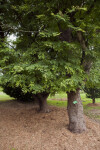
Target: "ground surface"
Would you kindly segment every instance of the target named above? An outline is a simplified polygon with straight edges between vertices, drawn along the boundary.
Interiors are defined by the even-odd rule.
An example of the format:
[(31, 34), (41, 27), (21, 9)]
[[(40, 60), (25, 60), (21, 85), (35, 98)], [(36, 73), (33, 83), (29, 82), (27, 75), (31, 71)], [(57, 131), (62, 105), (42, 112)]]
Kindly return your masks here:
[(99, 123), (100, 123), (100, 103), (93, 104), (89, 103), (90, 104), (86, 105), (92, 109), (88, 110), (88, 114), (87, 115), (94, 120)]
[(75, 134), (71, 133), (68, 129), (68, 118), (67, 113), (65, 108), (63, 108), (51, 107), (51, 112), (47, 114), (41, 113), (37, 113), (37, 107), (32, 104), (25, 104), (19, 103), (15, 101), (9, 101), (7, 102), (0, 102), (0, 150), (100, 150), (100, 124), (89, 119), (85, 116), (86, 123), (87, 127), (87, 131), (85, 133), (79, 134)]

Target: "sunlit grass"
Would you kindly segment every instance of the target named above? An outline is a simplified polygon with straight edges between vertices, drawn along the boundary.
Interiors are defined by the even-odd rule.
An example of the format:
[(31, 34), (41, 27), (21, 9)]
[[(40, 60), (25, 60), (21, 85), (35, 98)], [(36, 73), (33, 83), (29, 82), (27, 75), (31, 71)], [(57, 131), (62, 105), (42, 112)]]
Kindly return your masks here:
[[(67, 94), (65, 93), (57, 93), (53, 96), (49, 96), (49, 97), (47, 101), (48, 105), (50, 105), (58, 107), (67, 108)], [(97, 109), (100, 110), (100, 106), (97, 106), (93, 107), (87, 104), (92, 103), (92, 100), (90, 98), (86, 98), (86, 94), (83, 92), (81, 92), (81, 97), (84, 110), (84, 113), (91, 118), (100, 120), (100, 115), (98, 114), (93, 114), (92, 115), (91, 110)], [(14, 101), (14, 98), (12, 98), (4, 93), (2, 92), (2, 88), (0, 88), (0, 102), (9, 101), (7, 100), (11, 100), (13, 99)], [(100, 103), (100, 98), (97, 98), (96, 101), (96, 103)]]
[(1, 86), (0, 88), (0, 92), (3, 90)]
[(51, 100), (46, 101), (48, 102), (48, 105), (51, 105), (59, 107), (67, 107), (67, 101), (63, 101)]
[(0, 101), (5, 101), (15, 99), (13, 98), (12, 98), (3, 92), (3, 90), (0, 86)]
[(13, 98), (12, 98), (4, 93), (2, 92), (0, 92), (0, 101), (5, 101), (15, 99)]
[(67, 94), (63, 92), (59, 92), (61, 93), (56, 93), (56, 94), (52, 96), (51, 94), (48, 98), (49, 99), (61, 99), (66, 98), (67, 100)]
[[(49, 96), (48, 100), (48, 104), (51, 105), (57, 106), (60, 107), (66, 107), (67, 106), (67, 94), (62, 92), (61, 93), (57, 93), (53, 96)], [(83, 92), (81, 92), (81, 97), (83, 105), (83, 107), (87, 109), (91, 109), (91, 107), (87, 106), (88, 103), (92, 103), (92, 100), (90, 98), (86, 98), (86, 94)], [(0, 101), (4, 101), (9, 100), (15, 99), (13, 98), (12, 98), (4, 93), (3, 94), (2, 89), (0, 86)], [(100, 98), (97, 98), (96, 101), (97, 103), (100, 102)], [(100, 109), (100, 107), (98, 106), (95, 108)], [(63, 99), (66, 99), (66, 100), (63, 101)]]

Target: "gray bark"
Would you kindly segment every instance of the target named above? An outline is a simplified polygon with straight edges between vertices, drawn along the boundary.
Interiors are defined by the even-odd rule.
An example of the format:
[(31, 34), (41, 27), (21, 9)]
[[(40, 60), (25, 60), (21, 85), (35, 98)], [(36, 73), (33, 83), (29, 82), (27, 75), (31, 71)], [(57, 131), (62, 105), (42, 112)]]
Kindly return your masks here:
[(39, 93), (38, 95), (39, 109), (40, 112), (49, 113), (50, 111), (47, 104), (47, 97), (50, 95), (47, 93)]
[[(83, 107), (80, 96), (80, 90), (78, 89), (77, 88), (76, 92), (72, 91), (68, 93), (68, 105), (67, 109), (69, 118), (69, 130), (75, 133), (81, 133), (86, 130), (86, 127), (84, 119), (83, 111)], [(77, 103), (75, 104), (72, 102), (77, 101)]]

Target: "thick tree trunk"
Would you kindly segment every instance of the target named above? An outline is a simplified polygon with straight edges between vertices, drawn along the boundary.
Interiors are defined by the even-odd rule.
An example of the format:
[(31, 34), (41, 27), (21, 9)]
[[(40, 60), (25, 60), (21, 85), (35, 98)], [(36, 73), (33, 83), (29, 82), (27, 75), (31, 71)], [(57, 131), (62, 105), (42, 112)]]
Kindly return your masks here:
[(80, 96), (80, 90), (78, 89), (77, 88), (76, 92), (72, 91), (68, 93), (68, 105), (67, 109), (69, 118), (69, 130), (75, 133), (81, 133), (86, 130), (86, 126), (85, 124), (83, 112), (83, 108)]
[(50, 111), (47, 104), (47, 98), (49, 95), (50, 94), (43, 92), (45, 93), (39, 93), (38, 96), (38, 100), (40, 109), (39, 110), (40, 112), (49, 113)]
[(95, 104), (95, 99), (92, 99), (92, 103)]

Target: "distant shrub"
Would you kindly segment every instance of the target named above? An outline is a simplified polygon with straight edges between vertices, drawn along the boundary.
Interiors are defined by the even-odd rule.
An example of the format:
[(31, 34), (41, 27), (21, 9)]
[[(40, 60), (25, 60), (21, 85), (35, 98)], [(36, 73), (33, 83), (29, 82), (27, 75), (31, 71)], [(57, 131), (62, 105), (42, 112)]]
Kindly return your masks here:
[(4, 86), (3, 87), (3, 92), (4, 92), (11, 97), (13, 97), (20, 101), (26, 102), (29, 101), (33, 101), (33, 94), (28, 92), (26, 93), (24, 93), (20, 87), (11, 87), (7, 85), (6, 85)]

